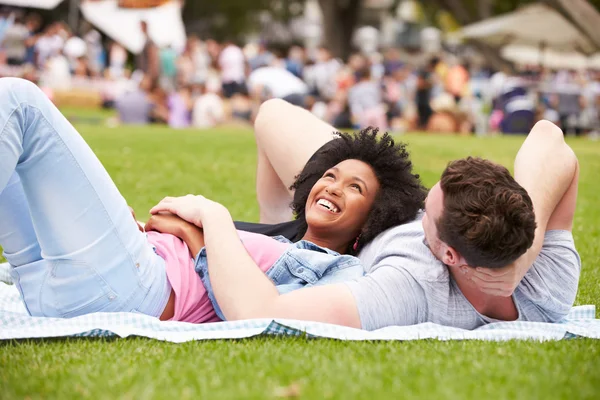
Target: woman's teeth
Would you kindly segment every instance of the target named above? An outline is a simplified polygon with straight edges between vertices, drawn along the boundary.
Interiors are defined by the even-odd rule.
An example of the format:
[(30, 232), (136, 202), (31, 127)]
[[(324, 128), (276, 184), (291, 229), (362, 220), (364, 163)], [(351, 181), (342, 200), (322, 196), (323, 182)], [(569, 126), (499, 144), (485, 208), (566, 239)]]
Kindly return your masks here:
[(325, 199), (319, 199), (317, 202), (317, 204), (326, 208), (331, 212), (333, 213), (337, 213), (340, 211), (339, 210), (334, 204), (329, 201)]

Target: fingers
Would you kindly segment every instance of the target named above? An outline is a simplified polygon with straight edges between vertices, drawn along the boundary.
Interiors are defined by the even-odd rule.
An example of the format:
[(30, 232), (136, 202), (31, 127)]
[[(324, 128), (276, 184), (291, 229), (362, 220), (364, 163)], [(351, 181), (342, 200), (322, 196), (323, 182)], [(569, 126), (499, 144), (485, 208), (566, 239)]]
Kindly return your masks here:
[(504, 297), (510, 297), (514, 291), (514, 287), (508, 282), (492, 282), (488, 280), (482, 278), (476, 275), (473, 275), (468, 278), (478, 287), (478, 289), (489, 295)]
[(512, 283), (515, 282), (514, 271), (508, 268), (504, 269), (495, 270), (483, 268), (474, 268), (466, 266), (460, 266), (460, 272), (466, 279), (470, 281), (481, 291), (486, 294), (493, 296), (508, 297), (512, 295), (516, 286)]
[(493, 276), (477, 272), (473, 272), (470, 276), (477, 277), (482, 280), (485, 281), (492, 283), (498, 283), (505, 282), (511, 280), (512, 276), (513, 275), (509, 274), (498, 276)]
[(172, 217), (172, 214), (156, 214), (151, 216), (145, 226), (146, 231), (152, 230), (155, 231), (161, 231), (161, 227), (163, 227), (165, 222), (167, 222), (170, 217)]
[(506, 276), (512, 273), (513, 273), (514, 268), (509, 267), (501, 268), (489, 268), (477, 267), (475, 269), (478, 274), (484, 275), (492, 277), (501, 277)]
[(150, 213), (152, 214), (156, 214), (159, 212), (163, 211), (167, 211), (172, 212), (172, 211), (176, 198), (172, 197), (165, 197), (165, 198), (161, 200), (158, 204), (151, 208)]

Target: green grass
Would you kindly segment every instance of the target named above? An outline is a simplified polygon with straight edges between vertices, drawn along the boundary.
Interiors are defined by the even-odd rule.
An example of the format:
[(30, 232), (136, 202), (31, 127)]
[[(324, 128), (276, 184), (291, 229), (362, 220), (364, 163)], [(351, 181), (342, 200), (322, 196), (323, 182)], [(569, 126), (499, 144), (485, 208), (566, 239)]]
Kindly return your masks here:
[[(547, 343), (523, 342), (440, 342), (436, 341), (355, 343), (297, 338), (264, 338), (234, 341), (195, 342), (176, 345), (140, 338), (131, 339), (0, 342), (0, 399), (43, 398), (267, 398), (299, 396), (303, 398), (522, 398), (600, 398), (600, 341), (578, 340)], [(164, 128), (109, 128), (81, 125), (79, 129), (97, 154), (140, 219), (145, 219), (148, 209), (164, 196), (199, 193), (226, 204), (236, 219), (255, 221), (259, 214), (254, 196), (255, 146), (250, 130), (174, 131)], [(600, 179), (600, 143), (579, 139), (570, 142), (579, 157), (581, 168), (580, 193), (574, 233), (583, 262), (583, 268), (577, 304), (600, 304)], [(448, 160), (469, 155), (481, 155), (509, 166), (523, 138), (473, 138), (408, 135), (401, 138), (409, 143), (417, 169), (429, 187), (435, 182)]]

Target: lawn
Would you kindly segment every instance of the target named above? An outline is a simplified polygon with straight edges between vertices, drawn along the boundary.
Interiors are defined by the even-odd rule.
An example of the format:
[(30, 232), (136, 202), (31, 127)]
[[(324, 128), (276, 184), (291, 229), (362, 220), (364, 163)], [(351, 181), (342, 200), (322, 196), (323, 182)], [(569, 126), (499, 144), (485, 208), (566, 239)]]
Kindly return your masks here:
[[(440, 342), (436, 341), (355, 343), (299, 338), (258, 338), (249, 340), (196, 342), (177, 345), (138, 338), (107, 340), (65, 340), (0, 342), (0, 399), (132, 398), (268, 398), (287, 397), (318, 398), (523, 398), (600, 398), (600, 342), (582, 339), (550, 343), (518, 342), (491, 343), (479, 342)], [(255, 147), (251, 130), (174, 131), (164, 128), (109, 128), (80, 124), (79, 129), (101, 160), (140, 219), (146, 218), (148, 209), (164, 196), (200, 193), (227, 205), (236, 219), (255, 221), (259, 213), (254, 196)], [(581, 281), (576, 303), (600, 305), (600, 177), (600, 142), (578, 139), (569, 141), (579, 157), (581, 168), (580, 192), (574, 234), (583, 262)], [(400, 138), (409, 143), (415, 165), (427, 186), (433, 185), (448, 160), (469, 155), (483, 156), (510, 166), (522, 138), (470, 138), (420, 135), (407, 135)]]

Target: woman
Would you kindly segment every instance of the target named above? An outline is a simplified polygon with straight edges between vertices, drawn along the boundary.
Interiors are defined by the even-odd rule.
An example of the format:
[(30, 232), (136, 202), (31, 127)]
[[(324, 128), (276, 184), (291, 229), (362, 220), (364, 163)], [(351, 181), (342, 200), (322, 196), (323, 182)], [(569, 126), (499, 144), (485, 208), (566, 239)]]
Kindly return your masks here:
[[(281, 294), (306, 286), (321, 285), (351, 280), (363, 275), (363, 269), (358, 259), (349, 255), (356, 254), (380, 233), (389, 228), (412, 220), (421, 206), (425, 193), (417, 177), (411, 173), (412, 166), (403, 145), (396, 145), (388, 134), (378, 139), (376, 130), (367, 129), (353, 136), (344, 134), (319, 150), (307, 164), (292, 186), (295, 194), (292, 205), (299, 224), (295, 243), (282, 238), (273, 239), (268, 236), (243, 232), (238, 233), (247, 252), (256, 264), (274, 283)], [(162, 211), (181, 213), (180, 203), (211, 202), (200, 196), (189, 196), (181, 198), (167, 198), (151, 210), (155, 214), (147, 224), (147, 228), (175, 235), (184, 240), (191, 255), (195, 255), (195, 269), (202, 281), (192, 275), (193, 267), (186, 250), (180, 250), (182, 262), (187, 256), (187, 268), (171, 268), (167, 262), (167, 274), (171, 282), (182, 282), (173, 286), (174, 292), (161, 318), (199, 323), (207, 321), (216, 316), (225, 319), (213, 295), (208, 274), (208, 261), (202, 233), (194, 224), (201, 226), (196, 210), (181, 215), (193, 224), (182, 226), (173, 221), (173, 217), (156, 214)], [(156, 233), (148, 232), (153, 241)], [(206, 293), (212, 302), (208, 303)]]
[[(176, 246), (178, 240), (169, 235), (144, 235), (132, 220), (125, 201), (95, 155), (76, 131), (36, 86), (27, 81), (4, 77), (0, 82), (0, 98), (4, 99), (0, 112), (0, 122), (4, 128), (0, 135), (0, 244), (12, 268), (11, 275), (30, 314), (35, 316), (70, 317), (99, 311), (108, 312), (131, 311), (168, 319), (168, 304), (175, 294), (167, 272), (189, 264), (189, 249)], [(402, 148), (404, 165), (422, 193), (417, 177), (410, 174), (410, 165)]]

